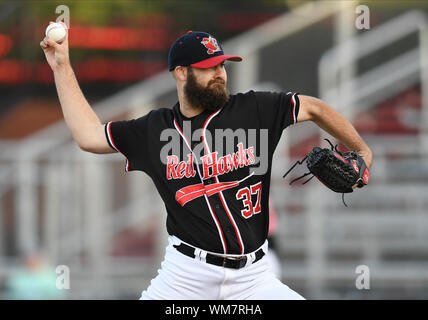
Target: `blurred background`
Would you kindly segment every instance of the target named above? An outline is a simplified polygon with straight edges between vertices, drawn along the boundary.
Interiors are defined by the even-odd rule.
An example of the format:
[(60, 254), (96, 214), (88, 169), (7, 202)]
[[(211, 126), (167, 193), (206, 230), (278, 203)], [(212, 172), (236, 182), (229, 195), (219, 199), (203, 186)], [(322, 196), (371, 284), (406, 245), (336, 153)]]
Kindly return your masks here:
[[(294, 91), (323, 99), (350, 119), (375, 153), (370, 186), (344, 196), (349, 208), (342, 204), (341, 197), (314, 181), (304, 185), (298, 182), (289, 187), (289, 181), (306, 170), (302, 165), (287, 180), (281, 177), (295, 161), (301, 159), (315, 145), (329, 146), (322, 139), (327, 136), (310, 123), (299, 124), (285, 131), (276, 151), (272, 173), (271, 204), (277, 213), (278, 224), (274, 236), (276, 253), (280, 259), (280, 279), (308, 299), (428, 299), (428, 291), (428, 96), (428, 3), (424, 1), (291, 1), (282, 0), (201, 1), (13, 1), (3, 0), (0, 6), (0, 299), (137, 299), (156, 274), (162, 260), (167, 239), (164, 207), (151, 180), (142, 172), (125, 173), (125, 160), (118, 154), (103, 156), (84, 153), (73, 142), (63, 120), (51, 71), (39, 46), (49, 21), (55, 21), (60, 14), (55, 8), (65, 4), (70, 10), (70, 54), (72, 65), (85, 96), (103, 121), (140, 117), (155, 108), (170, 107), (177, 101), (175, 84), (167, 69), (168, 48), (175, 39), (189, 30), (203, 30), (216, 36), (227, 53), (244, 56), (243, 63), (227, 65), (231, 93), (250, 90)], [(69, 268), (70, 289), (58, 290), (55, 285), (65, 274), (58, 272), (57, 265)], [(357, 289), (358, 265), (369, 269), (368, 289)], [(361, 28), (360, 4), (369, 9), (368, 29)]]

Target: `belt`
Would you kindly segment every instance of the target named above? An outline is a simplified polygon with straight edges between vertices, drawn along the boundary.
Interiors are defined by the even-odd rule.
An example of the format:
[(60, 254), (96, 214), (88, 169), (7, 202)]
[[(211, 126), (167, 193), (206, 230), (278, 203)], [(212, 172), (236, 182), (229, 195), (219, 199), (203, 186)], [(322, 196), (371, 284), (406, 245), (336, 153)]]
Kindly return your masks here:
[[(207, 263), (227, 268), (238, 269), (242, 268), (246, 265), (247, 261), (247, 256), (231, 257), (224, 257), (213, 254), (207, 253), (205, 260)], [(177, 250), (185, 255), (195, 259), (195, 248), (186, 244), (182, 243), (179, 245), (173, 245)], [(265, 255), (264, 251), (261, 248), (255, 252), (255, 260), (252, 262), (254, 263), (261, 259)]]

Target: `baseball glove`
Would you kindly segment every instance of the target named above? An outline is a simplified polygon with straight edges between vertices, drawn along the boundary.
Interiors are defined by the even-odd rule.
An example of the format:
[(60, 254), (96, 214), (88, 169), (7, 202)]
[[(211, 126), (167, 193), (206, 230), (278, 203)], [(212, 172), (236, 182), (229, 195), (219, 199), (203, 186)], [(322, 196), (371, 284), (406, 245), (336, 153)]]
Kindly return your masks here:
[(290, 184), (308, 175), (314, 175), (303, 183), (304, 184), (311, 180), (314, 176), (326, 186), (333, 191), (340, 193), (351, 193), (355, 185), (360, 188), (366, 185), (370, 178), (370, 172), (363, 158), (355, 151), (350, 151), (343, 154), (337, 150), (337, 145), (333, 146), (329, 140), (325, 138), (329, 143), (332, 149), (315, 147), (310, 151), (304, 159), (297, 161), (283, 177), (284, 177), (298, 164), (302, 164), (305, 159), (309, 172), (291, 181)]

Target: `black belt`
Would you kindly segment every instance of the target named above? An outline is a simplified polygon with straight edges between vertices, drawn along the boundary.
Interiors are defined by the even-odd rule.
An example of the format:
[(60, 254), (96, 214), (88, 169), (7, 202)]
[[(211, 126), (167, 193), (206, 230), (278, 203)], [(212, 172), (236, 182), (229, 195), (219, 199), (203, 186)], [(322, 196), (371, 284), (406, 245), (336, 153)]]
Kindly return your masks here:
[[(205, 260), (207, 263), (228, 268), (239, 269), (245, 266), (247, 262), (247, 256), (233, 257), (224, 257), (208, 253), (207, 254)], [(180, 252), (192, 258), (195, 258), (195, 248), (191, 246), (181, 243), (182, 244), (173, 246)], [(261, 248), (255, 252), (255, 260), (252, 262), (254, 263), (261, 259), (264, 255), (264, 252)]]

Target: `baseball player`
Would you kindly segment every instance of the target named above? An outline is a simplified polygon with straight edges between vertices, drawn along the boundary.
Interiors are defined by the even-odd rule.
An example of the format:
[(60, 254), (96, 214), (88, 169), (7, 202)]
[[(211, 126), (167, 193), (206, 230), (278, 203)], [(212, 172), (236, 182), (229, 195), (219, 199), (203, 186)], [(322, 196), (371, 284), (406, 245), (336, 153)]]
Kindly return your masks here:
[(69, 61), (67, 38), (60, 44), (45, 38), (40, 44), (53, 71), (56, 86), (65, 121), (79, 147), (85, 151), (95, 153), (109, 153), (120, 152), (126, 159), (126, 171), (141, 170), (151, 177), (165, 205), (167, 213), (166, 227), (169, 234), (169, 243), (160, 269), (148, 288), (142, 292), (141, 299), (304, 299), (301, 295), (279, 281), (272, 272), (266, 258), (269, 223), (269, 195), (272, 155), (284, 129), (299, 122), (312, 121), (350, 148), (358, 151), (370, 167), (372, 159), (372, 152), (348, 120), (319, 99), (295, 93), (253, 92), (230, 94), (227, 89), (227, 73), (224, 65), (225, 61), (241, 61), (242, 57), (226, 55), (217, 40), (209, 33), (189, 31), (174, 42), (170, 49), (168, 59), (169, 70), (176, 81), (178, 101), (172, 108), (156, 109), (137, 119), (101, 123), (81, 92)]

